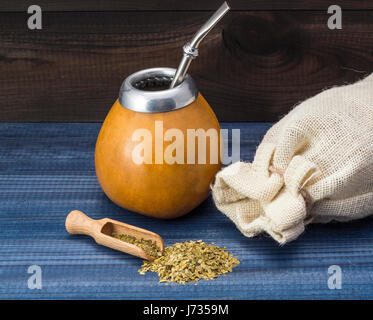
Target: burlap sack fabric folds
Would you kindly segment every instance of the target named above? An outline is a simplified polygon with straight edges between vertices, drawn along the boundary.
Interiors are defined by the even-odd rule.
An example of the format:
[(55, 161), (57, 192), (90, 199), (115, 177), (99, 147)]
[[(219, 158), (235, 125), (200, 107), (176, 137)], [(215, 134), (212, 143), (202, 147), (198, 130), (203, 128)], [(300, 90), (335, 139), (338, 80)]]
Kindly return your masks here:
[(237, 162), (225, 168), (217, 174), (212, 190), (214, 200), (218, 208), (231, 219), (245, 236), (250, 237), (266, 232), (282, 245), (298, 237), (309, 223), (326, 223), (332, 221), (348, 221), (365, 217), (373, 213), (373, 74), (354, 84), (328, 89), (298, 105), (268, 131), (257, 149), (253, 163)]

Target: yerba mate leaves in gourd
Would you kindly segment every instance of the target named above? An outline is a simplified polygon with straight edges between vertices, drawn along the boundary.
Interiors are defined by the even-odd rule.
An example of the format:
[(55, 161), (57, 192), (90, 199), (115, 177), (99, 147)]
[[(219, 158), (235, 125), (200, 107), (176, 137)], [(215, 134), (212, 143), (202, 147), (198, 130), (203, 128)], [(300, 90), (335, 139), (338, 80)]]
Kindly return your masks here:
[(176, 282), (182, 284), (189, 282), (197, 281), (201, 279), (211, 280), (230, 271), (240, 263), (238, 259), (222, 248), (213, 245), (209, 245), (200, 240), (198, 241), (192, 241), (181, 243), (176, 243), (169, 247), (165, 248), (163, 255), (153, 261), (144, 261), (142, 268), (138, 272), (143, 275), (148, 271), (157, 272), (160, 278), (160, 282)]

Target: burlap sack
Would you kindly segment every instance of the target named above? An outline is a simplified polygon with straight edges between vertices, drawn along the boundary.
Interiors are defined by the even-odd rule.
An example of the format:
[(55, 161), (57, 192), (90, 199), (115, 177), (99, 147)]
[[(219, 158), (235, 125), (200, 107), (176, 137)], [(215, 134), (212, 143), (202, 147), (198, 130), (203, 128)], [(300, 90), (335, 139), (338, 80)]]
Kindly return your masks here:
[(312, 223), (326, 223), (332, 221), (348, 221), (365, 217), (373, 213), (373, 74), (355, 84), (329, 89), (309, 99), (297, 106), (268, 131), (257, 149), (253, 163), (237, 162), (225, 168), (217, 174), (215, 183), (212, 187), (213, 197), (217, 207), (232, 220), (245, 236), (252, 237), (265, 231), (281, 244), (294, 240), (304, 231), (305, 225)]

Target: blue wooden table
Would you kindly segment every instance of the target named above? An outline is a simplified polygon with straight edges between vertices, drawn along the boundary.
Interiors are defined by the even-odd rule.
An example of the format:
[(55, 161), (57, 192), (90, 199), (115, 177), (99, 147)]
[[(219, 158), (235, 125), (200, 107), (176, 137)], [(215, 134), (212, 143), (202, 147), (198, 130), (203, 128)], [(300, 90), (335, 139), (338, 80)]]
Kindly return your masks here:
[[(210, 198), (187, 216), (171, 221), (156, 220), (121, 209), (112, 203), (101, 190), (95, 176), (94, 165), (94, 147), (100, 124), (94, 123), (37, 123), (19, 124), (1, 123), (0, 131), (0, 298), (5, 299), (189, 299), (339, 299), (373, 298), (373, 218), (344, 224), (314, 225), (307, 227), (306, 231), (298, 240), (281, 247), (266, 235), (251, 239), (243, 237), (230, 220), (218, 211)], [(159, 284), (157, 275), (151, 272), (141, 276), (137, 272), (143, 262), (137, 258), (97, 245), (90, 237), (69, 235), (65, 230), (64, 223), (66, 216), (71, 209), (79, 209), (96, 219), (109, 217), (155, 231), (163, 237), (166, 245), (187, 240), (202, 240), (224, 246), (241, 260), (241, 264), (231, 273), (212, 281), (200, 281), (198, 285)], [(241, 159), (248, 161), (252, 160), (256, 147), (271, 123), (224, 123), (222, 128), (241, 128)], [(39, 265), (42, 271), (42, 290), (28, 289), (29, 265)], [(332, 265), (338, 265), (342, 270), (342, 289), (328, 289), (328, 268)]]

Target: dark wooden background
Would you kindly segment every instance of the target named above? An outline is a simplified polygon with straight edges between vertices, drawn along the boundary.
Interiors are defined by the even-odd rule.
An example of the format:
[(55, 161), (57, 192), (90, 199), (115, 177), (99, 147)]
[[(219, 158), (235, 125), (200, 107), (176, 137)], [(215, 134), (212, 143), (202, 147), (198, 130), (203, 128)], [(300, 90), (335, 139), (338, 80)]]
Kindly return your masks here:
[[(197, 0), (181, 1), (161, 0), (113, 1), (83, 0), (40, 0), (35, 2), (43, 8), (43, 29), (31, 31), (27, 27), (27, 8), (31, 3), (27, 1), (2, 1), (0, 3), (0, 121), (102, 121), (117, 96), (122, 80), (131, 73), (144, 68), (163, 66), (176, 67), (181, 56), (181, 48), (223, 0), (205, 1)], [(310, 0), (230, 0), (232, 10), (201, 44), (199, 57), (193, 63), (190, 71), (200, 90), (214, 109), (220, 121), (275, 121), (296, 104), (326, 88), (354, 81), (373, 72), (373, 0), (354, 0), (336, 1)], [(329, 30), (327, 26), (327, 7), (332, 4), (339, 4), (343, 10), (343, 30)]]

